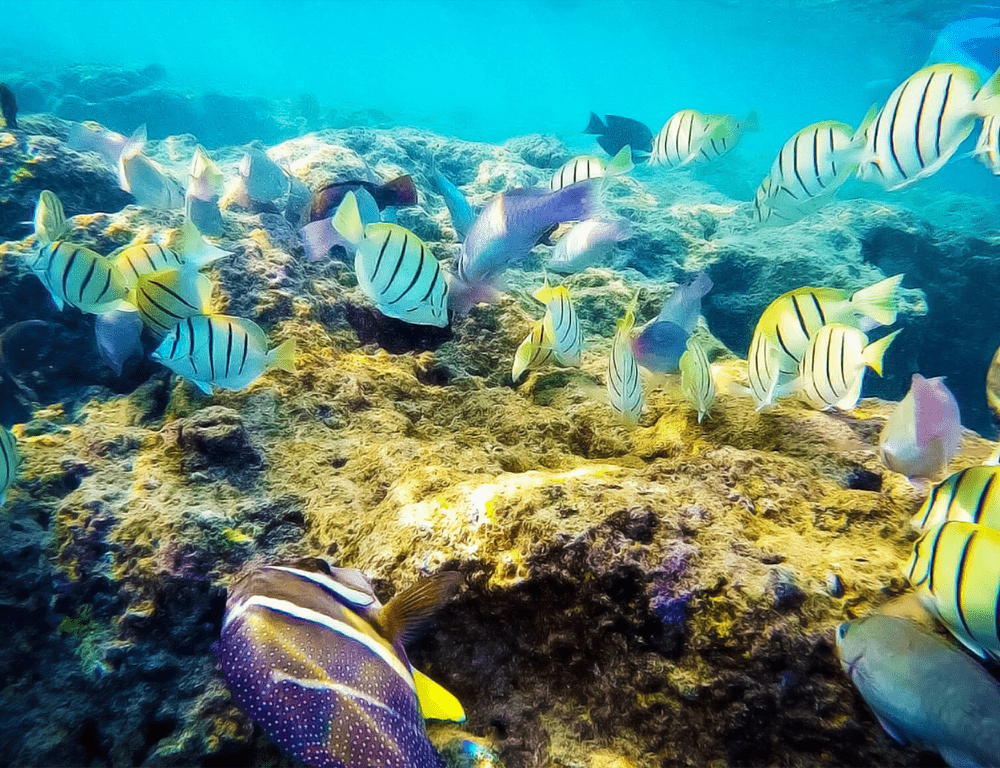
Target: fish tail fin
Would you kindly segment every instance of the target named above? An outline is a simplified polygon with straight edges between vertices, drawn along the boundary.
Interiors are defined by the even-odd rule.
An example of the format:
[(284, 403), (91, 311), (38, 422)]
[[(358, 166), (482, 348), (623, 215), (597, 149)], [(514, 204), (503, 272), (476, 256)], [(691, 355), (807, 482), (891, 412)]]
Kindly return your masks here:
[(634, 164), (632, 158), (631, 147), (626, 145), (606, 164), (606, 175), (611, 176), (617, 176), (626, 173), (634, 168)]
[(333, 229), (355, 248), (360, 244), (363, 238), (364, 228), (360, 215), (357, 199), (353, 192), (348, 191), (344, 197), (333, 218), (332, 223)]
[(862, 362), (882, 377), (882, 369), (883, 357), (887, 349), (896, 336), (900, 333), (900, 329), (867, 345), (862, 352)]
[(426, 720), (435, 720), (459, 722), (465, 722), (466, 716), (463, 707), (457, 698), (442, 686), (425, 675), (418, 670), (412, 669), (413, 677), (422, 717)]
[(873, 285), (858, 291), (852, 295), (850, 301), (857, 311), (881, 325), (890, 325), (896, 321), (898, 313), (898, 299), (896, 293), (905, 274), (901, 273), (881, 281)]
[(267, 365), (291, 373), (295, 373), (295, 339), (289, 339), (282, 343), (277, 347), (269, 351), (267, 355)]
[(404, 644), (418, 633), (421, 627), (441, 604), (446, 600), (463, 581), (462, 575), (454, 571), (445, 571), (422, 579), (397, 595), (379, 611), (373, 622), (381, 635), (394, 643), (398, 638)]
[(383, 193), (387, 205), (398, 207), (416, 206), (418, 200), (417, 191), (413, 180), (410, 175), (403, 175), (391, 180), (383, 185), (381, 189)]
[(604, 134), (607, 129), (605, 125), (599, 117), (593, 112), (591, 112), (588, 124), (583, 131), (584, 134), (600, 135)]
[(127, 140), (123, 146), (122, 151), (122, 156), (129, 156), (137, 154), (142, 151), (148, 141), (147, 127), (145, 123), (139, 126)]
[(979, 90), (976, 94), (973, 100), (973, 109), (975, 114), (981, 117), (1000, 116), (1000, 70), (999, 68)]
[(746, 117), (741, 123), (741, 129), (743, 133), (755, 133), (761, 131), (760, 125), (759, 116), (756, 110), (751, 110)]
[(221, 258), (231, 255), (230, 252), (212, 245), (205, 240), (196, 226), (189, 217), (186, 217), (180, 231), (180, 241), (178, 251), (185, 263), (191, 265), (196, 271)]
[(864, 118), (852, 138), (852, 144), (862, 146), (865, 144), (867, 132), (879, 113), (879, 108), (877, 103), (873, 103), (870, 107)]

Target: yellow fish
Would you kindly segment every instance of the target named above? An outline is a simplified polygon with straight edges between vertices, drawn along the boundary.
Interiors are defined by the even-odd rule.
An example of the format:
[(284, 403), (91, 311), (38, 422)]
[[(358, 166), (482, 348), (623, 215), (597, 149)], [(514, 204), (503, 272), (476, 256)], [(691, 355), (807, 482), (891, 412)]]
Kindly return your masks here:
[(534, 323), (531, 330), (518, 347), (515, 353), (512, 369), (512, 381), (517, 382), (523, 373), (527, 370), (539, 368), (550, 360), (553, 355), (553, 350), (545, 336), (544, 320), (539, 320)]
[(632, 428), (636, 427), (644, 405), (644, 394), (638, 366), (632, 347), (631, 332), (634, 326), (638, 296), (638, 292), (626, 309), (624, 317), (618, 321), (616, 332), (607, 364), (607, 393), (612, 407), (626, 426)]
[(913, 526), (921, 530), (936, 526), (950, 520), (965, 521), (983, 525), (1000, 531), (1000, 466), (974, 466), (956, 473), (933, 487), (927, 499), (910, 521)]
[(795, 386), (800, 396), (816, 409), (823, 410), (834, 409), (849, 410), (855, 407), (860, 398), (865, 370), (869, 367), (881, 376), (883, 355), (899, 330), (869, 344), (866, 335), (858, 329), (839, 324), (829, 324), (822, 327), (814, 336), (800, 362), (799, 373)]
[(624, 146), (610, 161), (605, 161), (597, 156), (585, 155), (575, 157), (563, 165), (553, 176), (549, 184), (550, 191), (557, 191), (569, 185), (590, 179), (617, 176), (629, 172), (633, 167), (630, 146)]
[(47, 190), (42, 190), (36, 205), (33, 221), (35, 234), (39, 244), (44, 245), (60, 239), (68, 228), (63, 206), (57, 195)]
[(44, 246), (31, 264), (31, 268), (49, 291), (58, 309), (62, 310), (66, 303), (86, 313), (100, 314), (117, 309), (128, 309), (130, 305), (126, 301), (128, 290), (124, 276), (114, 263), (89, 248), (60, 241), (56, 241)]
[(563, 286), (552, 288), (547, 284), (535, 293), (535, 299), (547, 305), (546, 313), (543, 319), (545, 330), (545, 337), (560, 364), (569, 367), (579, 367), (581, 360), (583, 337), (583, 331), (568, 290)]
[(700, 424), (711, 408), (715, 400), (716, 390), (711, 367), (704, 349), (699, 341), (693, 336), (688, 339), (686, 346), (686, 351), (682, 354), (679, 362), (682, 390), (690, 402), (698, 412), (698, 423)]

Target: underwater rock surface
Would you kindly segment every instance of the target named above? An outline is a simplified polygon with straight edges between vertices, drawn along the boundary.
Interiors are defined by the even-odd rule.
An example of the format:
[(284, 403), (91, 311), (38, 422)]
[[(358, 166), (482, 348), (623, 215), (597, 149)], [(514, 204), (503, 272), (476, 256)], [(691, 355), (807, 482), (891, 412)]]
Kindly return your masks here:
[[(371, 310), (343, 253), (309, 262), (293, 225), (279, 212), (224, 208), (222, 246), (234, 254), (213, 264), (213, 309), (254, 319), (275, 343), (295, 339), (298, 373), (269, 373), (243, 391), (205, 396), (146, 360), (117, 380), (94, 350), (92, 316), (55, 309), (22, 260), (34, 245), (25, 222), (40, 188), (53, 189), (65, 202), (75, 241), (104, 253), (181, 225), (182, 212), (138, 209), (92, 156), (65, 150), (63, 121), (27, 114), (28, 135), (0, 131), (2, 210), (0, 327), (38, 317), (53, 325), (53, 349), (11, 371), (34, 406), (33, 419), (17, 430), (25, 462), (2, 517), (2, 608), (11, 629), (1, 640), (0, 751), (11, 765), (274, 765), (288, 761), (234, 704), (213, 661), (228, 586), (245, 564), (316, 555), (366, 572), (383, 602), (426, 572), (457, 568), (467, 583), (410, 650), (412, 663), (460, 697), (469, 719), (462, 727), (431, 724), (430, 737), (447, 754), (455, 738), (477, 737), (493, 749), (508, 768), (707, 765), (913, 765), (920, 755), (892, 743), (857, 696), (833, 653), (833, 628), (905, 589), (900, 569), (914, 538), (906, 524), (920, 502), (908, 480), (881, 467), (877, 435), (891, 404), (868, 398), (852, 416), (834, 417), (790, 401), (758, 414), (751, 399), (724, 392), (702, 426), (683, 398), (667, 389), (652, 391), (638, 429), (629, 432), (578, 383), (600, 378), (616, 323), (638, 286), (640, 321), (654, 317), (674, 284), (703, 269), (716, 285), (703, 304), (716, 360), (736, 380), (756, 318), (776, 295), (809, 283), (855, 290), (906, 270), (902, 333), (887, 360), (885, 381), (871, 389), (899, 399), (915, 366), (941, 375), (944, 364), (987, 366), (995, 338), (947, 334), (993, 308), (969, 271), (996, 258), (997, 232), (935, 227), (903, 209), (862, 201), (835, 204), (789, 231), (751, 227), (746, 208), (686, 173), (660, 177), (642, 169), (608, 183), (606, 205), (635, 223), (636, 236), (616, 247), (609, 265), (566, 277), (586, 335), (582, 374), (542, 368), (515, 389), (509, 379), (512, 353), (540, 312), (530, 294), (542, 284), (543, 246), (509, 276), (510, 294), (441, 329), (400, 326)], [(420, 204), (398, 215), (444, 261), (459, 251), (444, 203), (428, 179), (433, 158), (478, 208), (501, 189), (543, 183), (570, 154), (552, 137), (523, 137), (500, 146), (457, 141), (416, 129), (329, 129), (288, 140), (270, 152), (312, 188), (368, 172), (385, 179), (411, 173), (420, 191)], [(187, 134), (149, 144), (149, 155), (181, 178), (197, 141)], [(156, 86), (137, 79), (117, 89), (94, 83), (95, 99), (132, 98)], [(952, 469), (979, 463), (991, 446), (970, 433)], [(210, 154), (231, 179), (244, 147), (228, 146)]]

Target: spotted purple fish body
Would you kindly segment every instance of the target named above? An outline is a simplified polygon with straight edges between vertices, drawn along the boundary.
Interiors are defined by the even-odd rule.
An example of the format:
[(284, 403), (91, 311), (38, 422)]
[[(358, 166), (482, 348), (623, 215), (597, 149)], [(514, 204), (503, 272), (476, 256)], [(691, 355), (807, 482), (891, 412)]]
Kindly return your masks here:
[(219, 664), (236, 702), (283, 750), (317, 768), (440, 768), (440, 760), (426, 736), (408, 660), (401, 644), (382, 637), (368, 620), (382, 607), (359, 572), (334, 568), (327, 573), (299, 567), (274, 567), (257, 568), (230, 589), (218, 653)]

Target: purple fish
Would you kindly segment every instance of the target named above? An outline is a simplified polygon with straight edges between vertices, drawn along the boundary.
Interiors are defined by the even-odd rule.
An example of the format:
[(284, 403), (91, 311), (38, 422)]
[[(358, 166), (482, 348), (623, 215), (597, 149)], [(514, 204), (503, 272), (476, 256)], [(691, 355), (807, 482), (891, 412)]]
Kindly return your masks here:
[(116, 376), (120, 376), (125, 365), (130, 359), (143, 357), (144, 351), (140, 341), (143, 324), (141, 316), (135, 311), (113, 310), (95, 317), (95, 337), (98, 350), (103, 361), (114, 371)]
[(711, 279), (704, 273), (699, 273), (690, 283), (676, 287), (674, 292), (665, 302), (660, 314), (643, 328), (638, 336), (632, 340), (633, 351), (639, 364), (648, 370), (659, 373), (672, 373), (679, 370), (679, 361), (686, 348), (687, 339), (694, 330), (701, 312), (701, 299), (714, 287)]
[(490, 302), (497, 294), (495, 282), (507, 267), (523, 259), (546, 232), (561, 223), (598, 217), (597, 186), (589, 181), (571, 185), (554, 192), (537, 189), (516, 189), (499, 195), (487, 204), (470, 229), (456, 263), (456, 276), (449, 289), (450, 309), (465, 314), (476, 302)]
[(959, 450), (962, 434), (958, 402), (945, 385), (943, 377), (928, 379), (914, 373), (911, 383), (911, 389), (887, 420), (880, 437), (880, 454), (889, 469), (911, 477), (933, 479), (941, 475)]
[[(423, 718), (428, 679), (412, 670), (402, 643), (449, 593), (461, 577), (456, 573), (441, 573), (417, 583), (383, 607), (360, 571), (330, 567), (324, 560), (309, 559), (282, 566), (261, 567), (251, 571), (230, 588), (218, 651), (219, 664), (236, 702), (285, 751), (310, 765), (325, 768), (439, 768), (442, 763), (426, 735)], [(437, 693), (451, 696), (431, 682)]]

